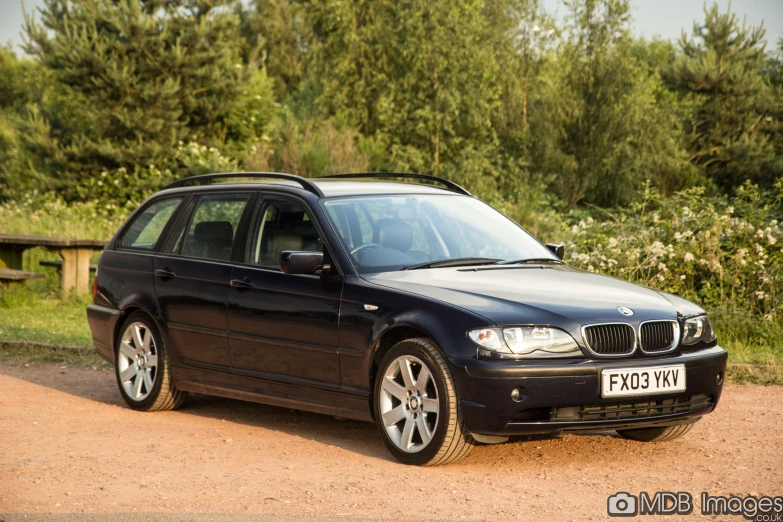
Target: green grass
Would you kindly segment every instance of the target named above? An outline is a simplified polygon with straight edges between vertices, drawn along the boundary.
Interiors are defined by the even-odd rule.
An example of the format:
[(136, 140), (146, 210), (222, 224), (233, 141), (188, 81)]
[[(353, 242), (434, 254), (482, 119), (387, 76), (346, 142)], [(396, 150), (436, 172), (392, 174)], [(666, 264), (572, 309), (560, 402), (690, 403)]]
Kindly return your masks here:
[(11, 308), (2, 306), (2, 300), (8, 296), (0, 296), (0, 341), (7, 340), (17, 340), (60, 345), (92, 346), (92, 339), (86, 316), (86, 303), (82, 300), (71, 300), (64, 302), (35, 301), (20, 302), (23, 298), (16, 292), (13, 298), (17, 306)]
[(38, 345), (14, 344), (6, 344), (0, 339), (0, 361), (17, 365), (41, 362), (54, 362), (67, 364), (71, 366), (94, 367), (110, 367), (108, 363), (99, 357), (95, 349), (59, 349), (55, 350), (42, 347)]

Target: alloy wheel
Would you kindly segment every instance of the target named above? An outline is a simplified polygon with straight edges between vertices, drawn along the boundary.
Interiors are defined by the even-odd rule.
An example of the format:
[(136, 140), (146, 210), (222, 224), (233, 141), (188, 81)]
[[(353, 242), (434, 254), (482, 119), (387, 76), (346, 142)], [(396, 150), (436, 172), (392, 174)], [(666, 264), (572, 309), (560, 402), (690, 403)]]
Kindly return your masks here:
[(437, 427), (439, 410), (438, 391), (431, 372), (424, 362), (415, 356), (403, 355), (394, 360), (387, 368), (383, 376), (380, 398), (380, 412), (386, 432), (393, 443), (400, 449), (408, 453), (417, 453), (429, 444)]
[(141, 401), (148, 397), (152, 391), (157, 374), (158, 364), (158, 354), (153, 335), (149, 328), (142, 322), (133, 322), (125, 329), (120, 344), (117, 362), (119, 379), (124, 390), (128, 397), (135, 401)]

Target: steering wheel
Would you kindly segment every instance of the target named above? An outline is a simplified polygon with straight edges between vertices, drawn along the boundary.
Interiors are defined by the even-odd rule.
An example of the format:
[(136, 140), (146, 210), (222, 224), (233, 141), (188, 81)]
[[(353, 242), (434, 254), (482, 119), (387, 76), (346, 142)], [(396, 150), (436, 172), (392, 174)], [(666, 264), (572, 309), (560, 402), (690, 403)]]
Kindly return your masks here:
[(374, 243), (366, 243), (357, 247), (350, 252), (352, 256), (354, 256), (359, 252), (366, 249), (371, 248), (379, 248), (382, 246), (381, 245)]

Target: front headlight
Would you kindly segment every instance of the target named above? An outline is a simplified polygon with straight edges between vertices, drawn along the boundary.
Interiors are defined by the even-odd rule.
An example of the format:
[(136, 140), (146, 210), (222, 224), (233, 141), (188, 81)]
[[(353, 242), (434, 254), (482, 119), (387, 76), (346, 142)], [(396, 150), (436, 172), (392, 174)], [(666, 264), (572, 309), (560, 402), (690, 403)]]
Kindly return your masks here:
[(693, 317), (687, 319), (684, 324), (682, 344), (687, 345), (692, 345), (700, 342), (709, 343), (715, 340), (716, 336), (712, 327), (709, 318), (705, 315)]
[(528, 327), (487, 328), (470, 331), (468, 335), (476, 344), (488, 350), (501, 353), (521, 355), (529, 357), (544, 358), (571, 357), (581, 356), (582, 354), (577, 344), (571, 336), (563, 330), (546, 326), (526, 326)]

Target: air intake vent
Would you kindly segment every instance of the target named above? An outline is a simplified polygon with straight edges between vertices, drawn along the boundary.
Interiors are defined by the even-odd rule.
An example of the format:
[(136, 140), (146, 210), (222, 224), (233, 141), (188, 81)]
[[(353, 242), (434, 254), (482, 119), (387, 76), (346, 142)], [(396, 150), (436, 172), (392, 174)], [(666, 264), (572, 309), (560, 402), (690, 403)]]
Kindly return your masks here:
[(613, 323), (611, 324), (606, 324), (587, 326), (583, 328), (583, 336), (588, 348), (594, 353), (601, 356), (614, 357), (628, 355), (632, 354), (635, 350), (636, 344), (636, 335), (634, 329), (630, 324), (622, 323)]
[(675, 349), (679, 340), (679, 326), (677, 322), (671, 321), (652, 321), (641, 324), (641, 349), (646, 353), (658, 353), (667, 352)]
[(714, 396), (701, 394), (690, 396), (684, 396), (666, 399), (629, 401), (619, 404), (610, 404), (529, 409), (518, 412), (512, 418), (511, 423), (527, 423), (556, 422), (573, 423), (588, 422), (592, 423), (601, 422), (615, 423), (627, 420), (654, 418), (708, 410), (714, 406)]
[(471, 268), (465, 269), (460, 269), (457, 271), (464, 272), (479, 272), (484, 271), (507, 270), (541, 270), (552, 269), (552, 267), (546, 266), (494, 266), (492, 267)]

